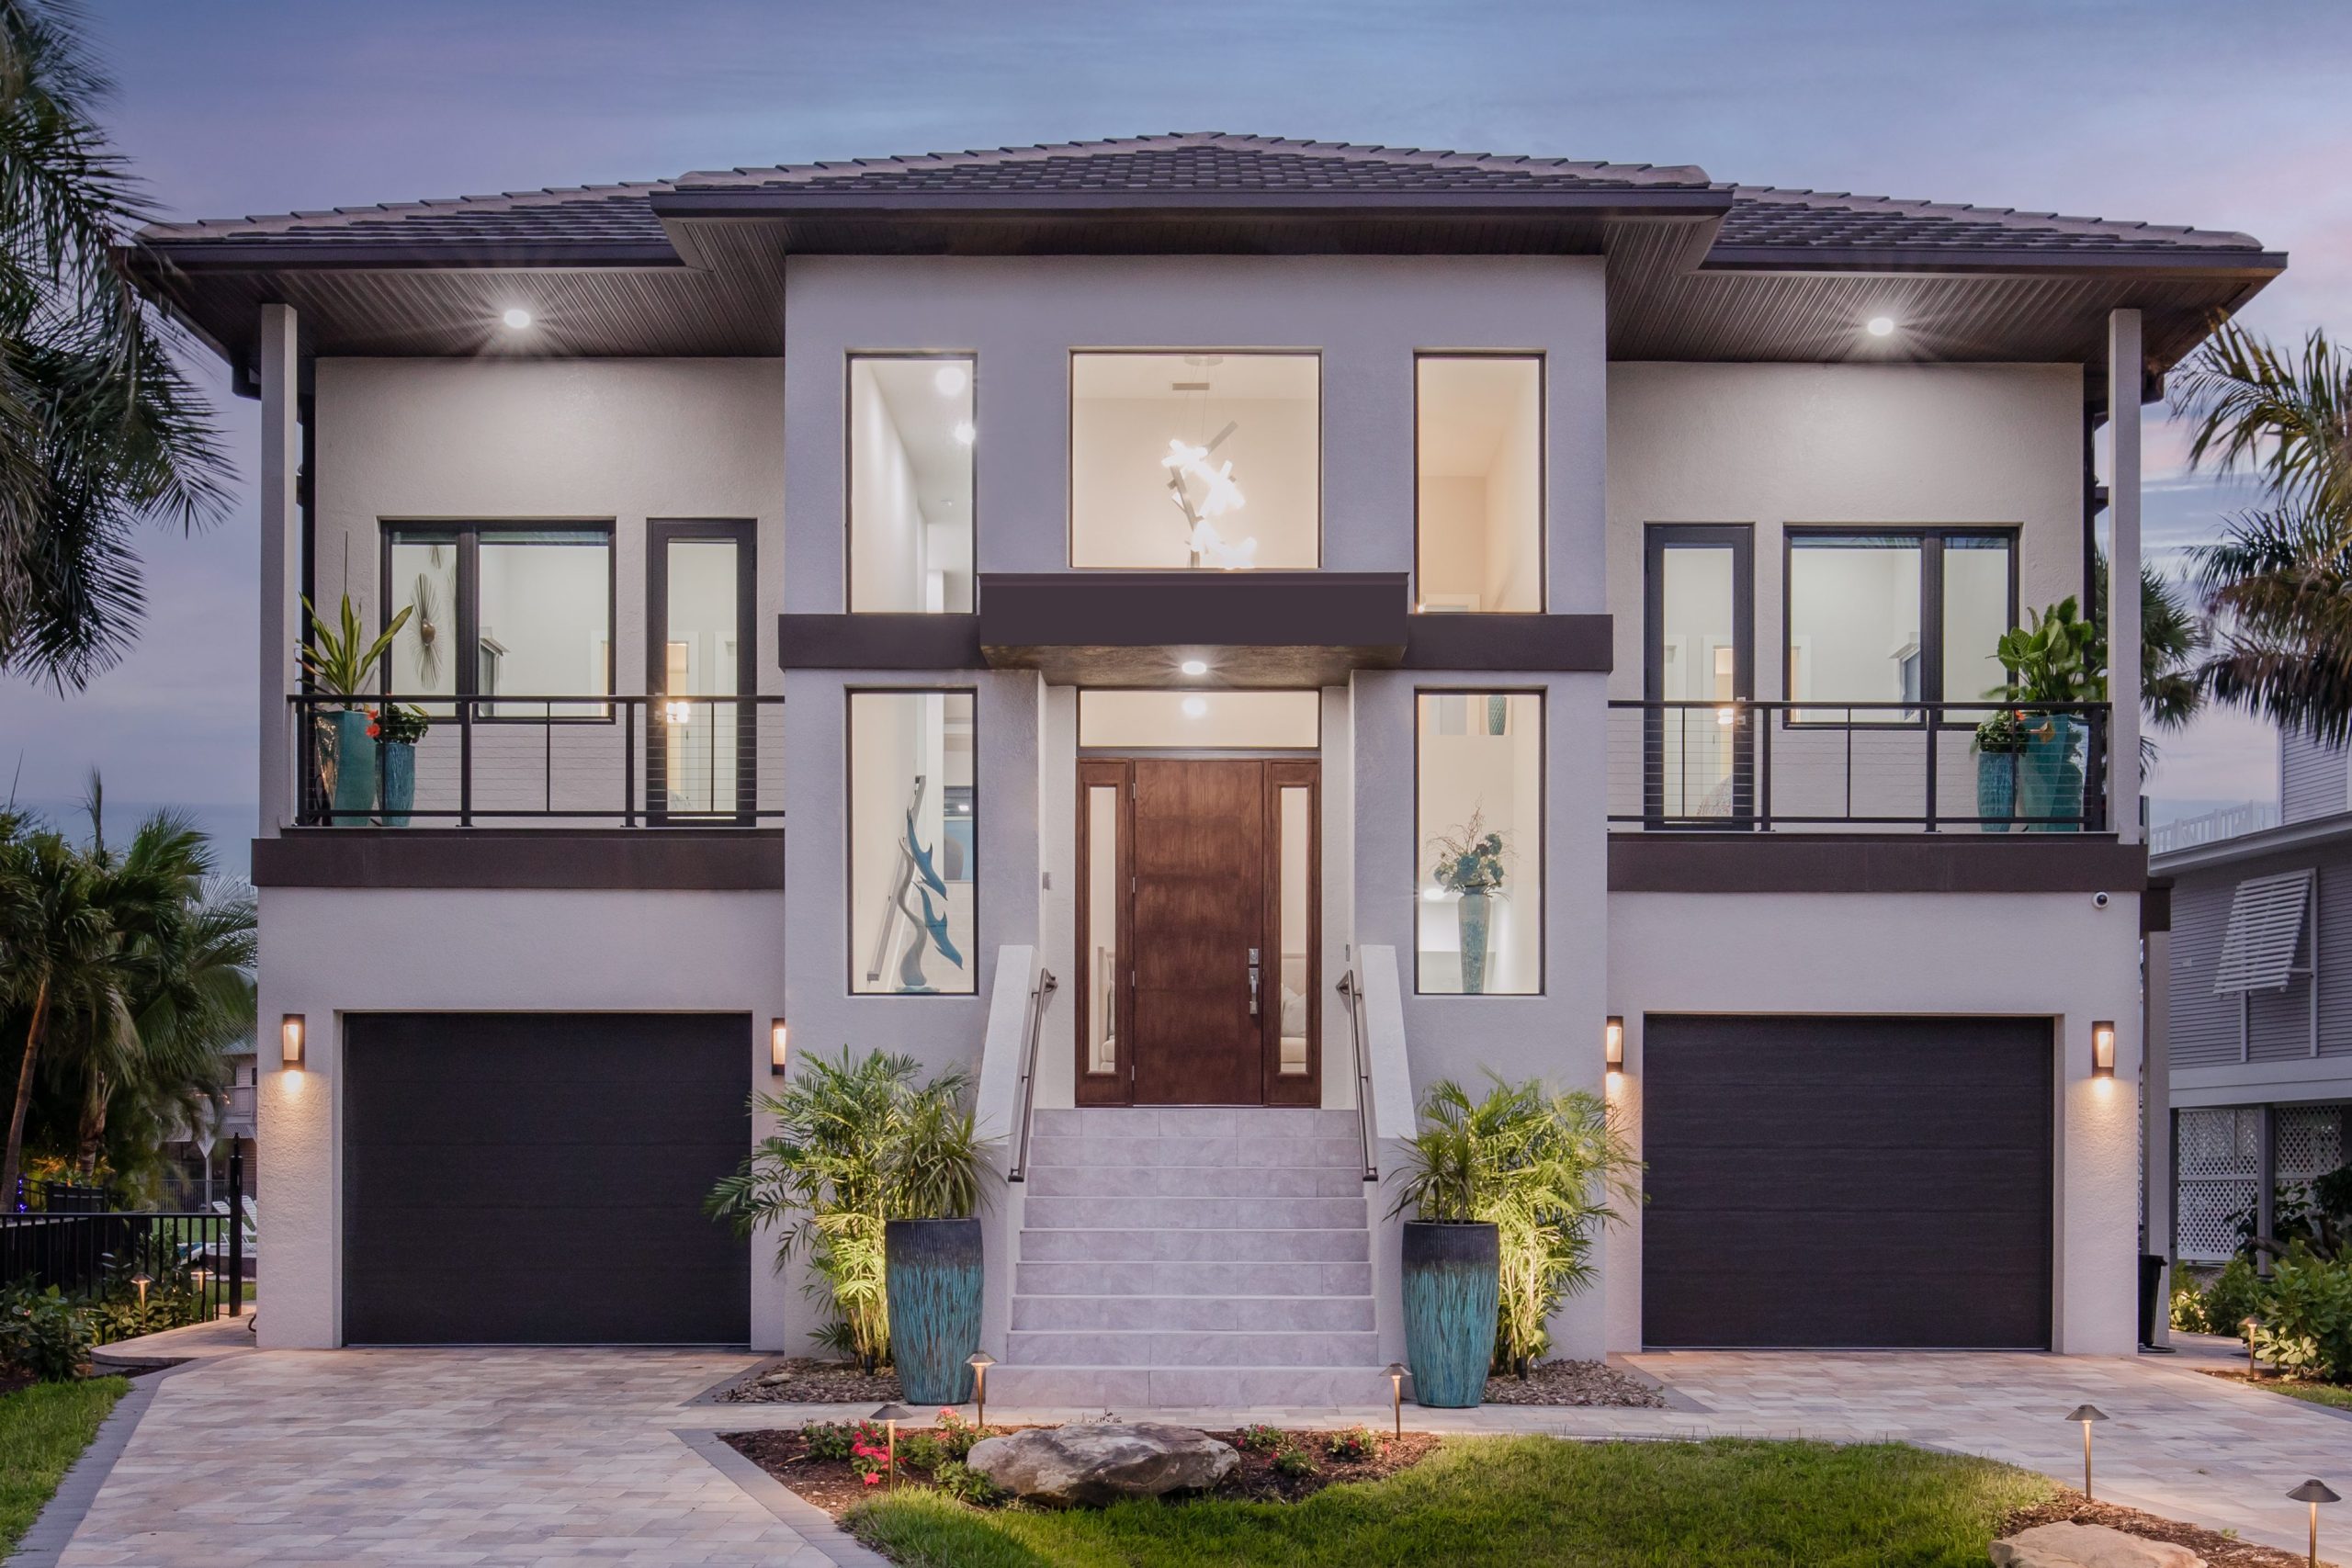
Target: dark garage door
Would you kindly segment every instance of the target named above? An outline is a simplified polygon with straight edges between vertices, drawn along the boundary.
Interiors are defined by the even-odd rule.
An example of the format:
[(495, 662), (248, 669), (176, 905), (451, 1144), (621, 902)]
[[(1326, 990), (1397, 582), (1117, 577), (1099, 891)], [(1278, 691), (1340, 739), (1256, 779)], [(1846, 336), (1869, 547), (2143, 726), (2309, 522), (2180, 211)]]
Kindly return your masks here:
[(746, 1015), (518, 1014), (377, 1014), (346, 1018), (343, 1072), (345, 1337), (352, 1344), (481, 1343), (746, 1343), (748, 1336), (750, 1247), (700, 1209), (714, 1180), (736, 1168), (750, 1145), (751, 1025)]
[(1642, 1046), (1646, 1207), (1644, 1217), (1644, 1341), (1653, 1347), (2047, 1348), (2050, 1334), (2052, 1180), (2052, 1034), (2049, 1020), (1649, 1017)]

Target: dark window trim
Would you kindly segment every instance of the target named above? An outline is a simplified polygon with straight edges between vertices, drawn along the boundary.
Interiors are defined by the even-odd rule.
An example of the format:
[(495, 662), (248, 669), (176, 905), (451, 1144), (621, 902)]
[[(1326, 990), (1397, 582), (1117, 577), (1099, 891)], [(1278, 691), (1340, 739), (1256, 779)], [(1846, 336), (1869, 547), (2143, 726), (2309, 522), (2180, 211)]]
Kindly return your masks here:
[[(479, 547), (482, 534), (566, 530), (604, 534), (607, 557), (606, 696), (617, 695), (617, 525), (613, 518), (379, 519), (379, 633), (392, 615), (391, 552), (395, 535), (408, 535), (412, 543), (432, 535), (447, 535), (458, 549), (453, 592), (458, 644), (467, 654), (458, 660), (455, 691), (442, 701), (471, 697), (486, 704), (503, 700), (479, 693)], [(616, 706), (608, 704), (603, 715), (493, 715), (475, 709), (472, 724), (611, 725), (618, 722)], [(379, 686), (389, 694), (393, 671), (389, 649), (380, 667)], [(582, 694), (582, 702), (593, 700), (598, 694)]]
[[(840, 840), (845, 908), (845, 997), (859, 1000), (933, 1001), (967, 1001), (978, 998), (982, 930), (982, 886), (979, 837), (976, 829), (972, 852), (973, 919), (969, 958), (970, 990), (910, 993), (857, 990), (859, 938), (853, 859), (855, 841), (855, 757), (853, 716), (855, 699), (865, 695), (966, 695), (972, 700), (973, 816), (976, 824), (985, 825), (986, 818), (980, 810), (980, 695), (978, 686), (944, 684), (893, 685), (859, 684), (842, 687), (842, 807), (843, 838)], [(947, 786), (943, 779), (940, 784), (942, 803)]]
[[(1842, 705), (1832, 699), (1798, 699), (1790, 689), (1788, 653), (1792, 637), (1792, 561), (1797, 539), (1892, 537), (1916, 539), (1920, 546), (1920, 700), (1924, 703), (1981, 701), (1978, 695), (1953, 697), (1943, 692), (1944, 624), (1942, 555), (1945, 541), (1953, 537), (2001, 538), (2006, 546), (2007, 559), (2007, 618), (2011, 628), (2018, 625), (2021, 526), (2014, 524), (1783, 524), (1781, 646), (1782, 700), (1826, 708)], [(1783, 729), (1918, 729), (1917, 720), (1798, 720), (1795, 708), (1785, 708), (1780, 716)], [(1974, 729), (1976, 721), (1943, 718), (1937, 723), (1938, 729)]]
[[(1549, 757), (1548, 739), (1548, 689), (1542, 686), (1486, 684), (1467, 685), (1415, 686), (1410, 717), (1413, 746), (1411, 874), (1408, 882), (1413, 900), (1414, 997), (1504, 1001), (1541, 998), (1548, 995), (1548, 902), (1550, 894), (1548, 785)], [(1536, 803), (1539, 831), (1538, 946), (1538, 984), (1533, 991), (1505, 993), (1425, 990), (1422, 986), (1419, 936), (1419, 862), (1427, 846), (1421, 836), (1421, 704), (1423, 697), (1448, 696), (1532, 695), (1537, 699), (1539, 765)]]
[(648, 519), (647, 529), (646, 660), (647, 814), (650, 821), (752, 825), (756, 807), (757, 706), (748, 702), (736, 705), (735, 813), (684, 813), (673, 817), (666, 808), (666, 699), (668, 623), (668, 547), (672, 542), (703, 540), (732, 542), (737, 549), (737, 692), (747, 698), (758, 693), (756, 589), (757, 585), (756, 522), (743, 519)]
[(1414, 435), (1412, 477), (1414, 509), (1412, 604), (1415, 613), (1423, 614), (1421, 586), (1421, 478), (1422, 391), (1420, 375), (1423, 363), (1432, 360), (1532, 360), (1536, 377), (1537, 405), (1536, 470), (1538, 605), (1532, 611), (1471, 611), (1476, 615), (1522, 615), (1549, 614), (1549, 363), (1545, 349), (1421, 349), (1413, 354)]
[(854, 604), (854, 428), (852, 414), (855, 366), (860, 360), (906, 360), (967, 364), (970, 379), (971, 416), (976, 436), (971, 451), (971, 480), (965, 522), (972, 563), (972, 605), (965, 612), (942, 611), (938, 614), (967, 614), (978, 610), (980, 452), (976, 434), (979, 427), (980, 374), (978, 350), (852, 350), (844, 353), (842, 387), (842, 548), (841, 573), (842, 604), (844, 614), (921, 614), (925, 612), (860, 611)]
[(1193, 355), (1309, 357), (1316, 361), (1316, 406), (1317, 423), (1316, 438), (1316, 558), (1312, 567), (1259, 567), (1263, 570), (1322, 570), (1326, 555), (1326, 454), (1328, 425), (1324, 351), (1319, 347), (1267, 347), (1239, 348), (1205, 345), (1180, 346), (1153, 345), (1113, 346), (1098, 345), (1072, 346), (1066, 351), (1065, 453), (1066, 566), (1072, 570), (1112, 572), (1187, 570), (1182, 567), (1136, 567), (1081, 566), (1076, 559), (1075, 448), (1076, 362), (1082, 356), (1116, 355)]
[[(1643, 696), (1645, 703), (1663, 703), (1663, 574), (1665, 552), (1678, 548), (1732, 550), (1733, 557), (1734, 701), (1753, 700), (1755, 632), (1754, 523), (1663, 523), (1650, 522), (1644, 527)], [(1655, 707), (1644, 709), (1644, 808), (1645, 822), (1652, 826), (1743, 827), (1752, 821), (1756, 801), (1753, 730), (1742, 728), (1743, 741), (1735, 756), (1734, 814), (1724, 819), (1680, 819), (1669, 818), (1664, 808), (1662, 766), (1665, 710)]]

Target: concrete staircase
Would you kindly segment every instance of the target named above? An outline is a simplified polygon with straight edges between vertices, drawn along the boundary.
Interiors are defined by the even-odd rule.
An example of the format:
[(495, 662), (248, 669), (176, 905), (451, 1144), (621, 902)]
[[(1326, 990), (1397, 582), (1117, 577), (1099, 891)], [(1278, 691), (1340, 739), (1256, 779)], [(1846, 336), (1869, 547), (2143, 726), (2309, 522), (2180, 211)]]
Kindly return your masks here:
[(989, 1375), (991, 1404), (1101, 1407), (1385, 1404), (1389, 1392), (1375, 1332), (1367, 1199), (1355, 1112), (1312, 1110), (1179, 1108), (1038, 1111), (1035, 1116), (1006, 1357)]

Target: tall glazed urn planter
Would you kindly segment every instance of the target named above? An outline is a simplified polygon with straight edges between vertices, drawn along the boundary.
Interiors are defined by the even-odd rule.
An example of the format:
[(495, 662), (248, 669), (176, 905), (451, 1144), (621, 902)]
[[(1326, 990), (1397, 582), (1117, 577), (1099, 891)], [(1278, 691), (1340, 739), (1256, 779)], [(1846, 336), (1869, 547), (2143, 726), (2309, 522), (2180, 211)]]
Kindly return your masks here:
[(971, 1399), (974, 1375), (967, 1360), (980, 1347), (983, 1287), (983, 1245), (981, 1223), (978, 1218), (890, 1220), (885, 1225), (886, 1287), (891, 1351), (906, 1402), (916, 1404), (957, 1404)]
[(320, 739), (322, 751), (321, 771), (323, 792), (334, 812), (333, 826), (364, 826), (377, 801), (377, 741), (369, 732), (375, 721), (371, 714), (362, 709), (346, 709), (324, 716), (325, 730)]
[(1416, 1400), (1424, 1407), (1465, 1408), (1480, 1405), (1496, 1342), (1499, 1291), (1498, 1228), (1491, 1223), (1441, 1223), (1408, 1220), (1402, 1226), (1402, 1296), (1408, 1366), (1413, 1376)]
[(1485, 889), (1474, 888), (1462, 891), (1457, 904), (1462, 987), (1464, 994), (1482, 994), (1485, 981), (1490, 921), (1490, 896)]
[(380, 742), (382, 760), (382, 814), (379, 818), (383, 826), (403, 828), (410, 825), (415, 788), (415, 746), (413, 742), (386, 740)]
[(2027, 748), (2020, 761), (2018, 788), (2019, 817), (2028, 818), (2027, 831), (2079, 832), (2080, 822), (2057, 819), (2085, 817), (2084, 767), (2080, 750), (2086, 729), (2079, 716), (2054, 713), (2028, 731)]
[(1982, 831), (2006, 834), (2013, 824), (2004, 819), (2018, 816), (2018, 754), (2013, 751), (1984, 750), (1977, 756), (1976, 805)]

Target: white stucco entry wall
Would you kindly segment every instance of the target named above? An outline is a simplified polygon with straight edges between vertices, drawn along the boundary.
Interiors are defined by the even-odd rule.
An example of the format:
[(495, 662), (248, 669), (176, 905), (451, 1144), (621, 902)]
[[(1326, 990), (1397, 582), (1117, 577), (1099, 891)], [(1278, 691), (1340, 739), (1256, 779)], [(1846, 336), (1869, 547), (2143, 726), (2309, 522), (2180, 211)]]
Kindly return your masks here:
[[(1611, 1087), (1612, 1104), (1637, 1138), (1641, 1128), (1642, 1027), (1645, 1013), (2049, 1016), (2056, 1021), (2052, 1349), (2068, 1354), (2130, 1354), (2136, 1344), (2140, 1032), (2137, 896), (2118, 893), (2102, 910), (2089, 893), (2001, 895), (1617, 894), (1609, 898), (1609, 1010), (1624, 1018), (1626, 1069)], [(1603, 1280), (1607, 1349), (1641, 1348), (1642, 1232), (1638, 1211), (1605, 1233)], [(2091, 1072), (2091, 1023), (2112, 1020), (2118, 1032), (2115, 1077), (2097, 1079)]]

